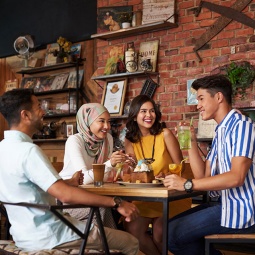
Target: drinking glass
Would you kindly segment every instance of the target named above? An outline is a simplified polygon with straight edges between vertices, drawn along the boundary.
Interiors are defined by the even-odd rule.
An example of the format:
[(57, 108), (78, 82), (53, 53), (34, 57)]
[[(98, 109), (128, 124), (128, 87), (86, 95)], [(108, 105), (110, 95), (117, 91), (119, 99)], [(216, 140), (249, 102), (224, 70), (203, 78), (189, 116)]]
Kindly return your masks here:
[(186, 150), (191, 149), (191, 137), (190, 124), (186, 122), (180, 122), (178, 126), (178, 139), (181, 151), (182, 150)]
[(176, 164), (172, 163), (174, 164), (169, 164), (169, 170), (171, 174), (176, 174), (180, 176), (181, 176), (182, 168), (182, 163), (178, 164)]
[(93, 164), (92, 166), (94, 177), (94, 186), (97, 187), (102, 187), (103, 185), (104, 175), (105, 169), (105, 165), (103, 164)]

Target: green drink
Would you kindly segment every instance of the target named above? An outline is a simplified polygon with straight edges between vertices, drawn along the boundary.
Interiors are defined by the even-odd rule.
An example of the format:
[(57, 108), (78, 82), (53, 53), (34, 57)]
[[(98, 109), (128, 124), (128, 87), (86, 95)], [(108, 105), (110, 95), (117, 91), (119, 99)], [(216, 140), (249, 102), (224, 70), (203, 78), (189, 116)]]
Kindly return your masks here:
[(191, 137), (190, 126), (185, 126), (186, 125), (182, 126), (179, 126), (178, 129), (178, 140), (180, 145), (180, 149), (182, 150), (186, 150), (191, 149)]

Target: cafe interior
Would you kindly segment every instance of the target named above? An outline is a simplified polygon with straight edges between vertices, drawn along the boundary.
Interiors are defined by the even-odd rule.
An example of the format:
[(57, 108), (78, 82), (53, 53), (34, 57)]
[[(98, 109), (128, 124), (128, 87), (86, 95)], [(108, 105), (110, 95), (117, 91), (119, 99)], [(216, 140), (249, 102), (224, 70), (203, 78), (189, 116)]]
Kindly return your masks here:
[[(255, 77), (254, 67), (255, 63), (255, 3), (251, 0), (228, 0), (222, 1), (178, 0), (72, 0), (41, 1), (30, 0), (10, 7), (11, 1), (5, 1), (6, 6), (0, 7), (0, 89), (0, 95), (9, 90), (17, 88), (33, 88), (46, 112), (43, 129), (33, 136), (33, 142), (42, 148), (58, 172), (62, 170), (65, 148), (65, 143), (69, 136), (77, 133), (76, 114), (80, 106), (85, 103), (102, 103), (108, 110), (111, 117), (110, 121), (115, 151), (124, 146), (125, 126), (132, 99), (138, 95), (145, 94), (154, 99), (162, 114), (162, 123), (173, 132), (180, 121), (191, 120), (196, 132), (200, 154), (204, 160), (210, 149), (216, 125), (215, 121), (204, 122), (198, 114), (196, 92), (192, 90), (191, 85), (194, 80), (212, 74), (224, 74), (229, 78), (242, 69), (252, 73), (236, 90), (232, 106), (255, 120), (255, 90), (253, 81)], [(248, 250), (247, 238), (243, 237), (240, 243), (247, 243), (241, 248), (229, 249), (229, 245), (223, 248), (225, 254), (239, 255)], [(7, 220), (3, 213), (1, 217), (0, 240), (6, 239)], [(9, 129), (7, 123), (0, 113), (0, 142), (4, 137), (4, 131)], [(199, 194), (192, 198), (192, 206), (202, 203), (204, 198), (208, 199), (207, 194)], [(71, 44), (68, 53), (60, 54), (62, 49), (61, 40)], [(226, 243), (237, 243), (235, 237), (228, 237)], [(183, 158), (188, 157), (187, 151), (183, 150)], [(129, 23), (128, 27), (123, 28), (123, 23)], [(115, 105), (111, 104), (112, 100), (116, 100)], [(252, 240), (254, 248), (255, 236)], [(218, 239), (211, 241), (217, 243)], [(185, 164), (189, 165), (188, 159)]]

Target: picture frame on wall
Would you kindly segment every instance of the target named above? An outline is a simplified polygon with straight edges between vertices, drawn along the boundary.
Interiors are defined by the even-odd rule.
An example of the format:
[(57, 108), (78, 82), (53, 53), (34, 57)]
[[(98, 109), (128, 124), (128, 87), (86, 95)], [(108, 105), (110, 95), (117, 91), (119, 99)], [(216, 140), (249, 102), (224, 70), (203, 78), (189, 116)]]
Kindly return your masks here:
[(173, 23), (175, 23), (175, 0), (159, 0), (155, 1), (147, 0), (143, 0), (142, 19), (142, 24), (147, 24), (161, 21), (165, 21)]
[(104, 89), (102, 100), (101, 104), (102, 104), (106, 107), (109, 112), (111, 116), (122, 116), (123, 112), (124, 102), (126, 91), (127, 84), (127, 80), (126, 78), (124, 79), (115, 79), (107, 80), (106, 85)]
[(104, 7), (98, 8), (98, 13), (97, 32), (100, 33), (112, 31), (116, 31), (120, 29), (121, 29), (121, 23), (120, 18), (121, 14), (126, 13), (132, 13), (133, 7), (131, 6), (113, 6), (109, 7)]
[(192, 83), (196, 80), (194, 79), (189, 79), (191, 80), (187, 80), (187, 104), (190, 105), (197, 105), (198, 101), (197, 98), (197, 94), (196, 90), (195, 90), (191, 87)]

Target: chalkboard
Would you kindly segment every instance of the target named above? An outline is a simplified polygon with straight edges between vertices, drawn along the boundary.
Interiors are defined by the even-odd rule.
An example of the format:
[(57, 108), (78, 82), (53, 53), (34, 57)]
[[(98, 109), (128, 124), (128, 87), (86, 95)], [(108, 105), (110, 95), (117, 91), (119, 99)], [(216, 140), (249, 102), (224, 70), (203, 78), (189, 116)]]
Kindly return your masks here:
[(17, 54), (14, 49), (13, 46), (14, 41), (20, 36), (29, 34), (34, 37), (36, 50), (46, 48), (47, 44), (54, 43), (59, 36), (65, 37), (73, 43), (90, 39), (90, 35), (96, 33), (97, 27), (97, 0), (0, 0), (0, 58), (11, 56)]

